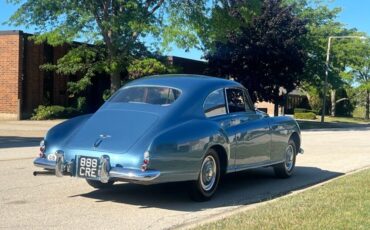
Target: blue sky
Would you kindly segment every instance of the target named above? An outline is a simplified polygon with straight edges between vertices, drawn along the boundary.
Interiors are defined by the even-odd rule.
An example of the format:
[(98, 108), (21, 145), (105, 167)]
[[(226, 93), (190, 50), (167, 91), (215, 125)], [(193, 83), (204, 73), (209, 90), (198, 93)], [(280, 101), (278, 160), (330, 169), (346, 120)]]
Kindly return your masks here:
[[(369, 14), (370, 6), (370, 0), (338, 0), (334, 1), (330, 0), (327, 4), (331, 7), (341, 7), (342, 11), (339, 16), (338, 20), (343, 23), (349, 28), (355, 27), (360, 31), (365, 32), (370, 36), (370, 12)], [(32, 33), (33, 32), (32, 28), (16, 27), (10, 27), (6, 25), (1, 24), (8, 19), (16, 9), (16, 7), (8, 4), (7, 5), (5, 0), (0, 0), (0, 30), (22, 30), (26, 32)], [(169, 55), (177, 56), (195, 59), (201, 59), (202, 53), (198, 50), (190, 50), (189, 52), (185, 52), (185, 51), (174, 46), (168, 54)]]

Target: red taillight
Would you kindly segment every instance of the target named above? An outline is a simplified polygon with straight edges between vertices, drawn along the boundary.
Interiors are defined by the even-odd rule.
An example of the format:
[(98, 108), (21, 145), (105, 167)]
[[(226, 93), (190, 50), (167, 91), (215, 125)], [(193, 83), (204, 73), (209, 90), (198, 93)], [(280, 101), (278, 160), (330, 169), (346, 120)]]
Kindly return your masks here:
[(44, 155), (45, 151), (45, 147), (46, 149), (45, 145), (45, 141), (43, 140), (41, 140), (40, 145), (39, 151), (40, 149), (40, 151), (38, 155), (40, 158), (45, 158), (45, 153)]
[(143, 172), (146, 171), (148, 167), (146, 166), (148, 165), (143, 164), (141, 167), (141, 169)]
[(44, 153), (45, 150), (45, 146), (40, 146), (40, 152), (43, 153)]
[(40, 145), (40, 152), (43, 153), (45, 152), (45, 147), (46, 149), (45, 142), (44, 140), (41, 140), (39, 147)]
[(150, 161), (150, 157), (149, 152), (145, 152), (144, 155), (143, 163), (141, 167), (142, 172), (143, 171), (145, 171), (149, 168), (148, 167)]

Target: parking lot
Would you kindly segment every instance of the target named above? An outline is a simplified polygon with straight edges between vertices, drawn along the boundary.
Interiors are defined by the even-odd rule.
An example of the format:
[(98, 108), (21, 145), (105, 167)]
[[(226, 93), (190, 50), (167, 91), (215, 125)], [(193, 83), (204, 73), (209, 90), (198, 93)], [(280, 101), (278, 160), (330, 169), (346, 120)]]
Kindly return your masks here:
[(246, 205), (251, 205), (295, 191), (352, 171), (358, 169), (370, 166), (370, 129), (357, 128), (344, 130), (308, 131), (303, 132), (303, 147), (306, 153), (298, 156), (296, 172), (291, 179), (277, 179), (271, 168), (258, 169), (232, 175), (226, 177), (213, 200), (203, 203), (195, 203), (189, 199), (186, 190), (186, 184), (180, 183), (149, 186), (142, 186), (124, 183), (120, 183), (110, 190), (100, 191), (92, 189), (84, 180), (69, 177), (57, 178), (53, 176), (45, 176), (35, 177), (31, 174), (36, 169), (31, 162), (38, 152), (38, 144), (47, 129), (58, 122), (38, 122), (25, 121), (21, 122), (0, 122), (0, 228), (45, 229), (63, 229), (68, 228), (91, 229), (164, 229), (181, 227), (187, 224), (207, 219), (218, 214), (232, 211)]

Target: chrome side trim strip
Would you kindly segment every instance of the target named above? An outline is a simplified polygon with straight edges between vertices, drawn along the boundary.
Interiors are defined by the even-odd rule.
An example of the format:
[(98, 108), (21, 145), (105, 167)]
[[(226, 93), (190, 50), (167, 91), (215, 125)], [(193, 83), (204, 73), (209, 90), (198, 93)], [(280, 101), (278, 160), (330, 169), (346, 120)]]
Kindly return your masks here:
[(246, 170), (259, 168), (272, 166), (277, 164), (285, 162), (285, 160), (281, 160), (283, 161), (270, 162), (262, 164), (256, 165), (252, 165), (243, 167), (235, 168), (235, 171), (233, 172), (237, 172)]

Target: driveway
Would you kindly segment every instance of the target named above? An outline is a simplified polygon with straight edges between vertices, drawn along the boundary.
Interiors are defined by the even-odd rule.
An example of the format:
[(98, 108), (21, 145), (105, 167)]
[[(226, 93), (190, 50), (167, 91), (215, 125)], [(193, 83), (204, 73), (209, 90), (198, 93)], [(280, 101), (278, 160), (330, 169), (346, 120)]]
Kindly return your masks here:
[(58, 178), (51, 176), (33, 177), (32, 173), (35, 169), (32, 164), (32, 159), (38, 152), (38, 141), (48, 127), (42, 128), (41, 124), (35, 126), (37, 130), (32, 130), (32, 123), (27, 123), (31, 128), (26, 132), (20, 127), (14, 130), (5, 131), (5, 126), (0, 123), (0, 177), (1, 184), (0, 191), (0, 228), (47, 229), (51, 228), (62, 229), (69, 228), (92, 229), (110, 228), (115, 229), (164, 229), (180, 227), (186, 224), (209, 218), (217, 214), (228, 212), (232, 210), (286, 194), (363, 167), (370, 166), (370, 130), (366, 129), (346, 131), (303, 131), (303, 146), (306, 154), (298, 156), (296, 172), (293, 177), (286, 179), (276, 179), (271, 168), (258, 169), (227, 176), (213, 200), (203, 203), (196, 203), (189, 200), (186, 191), (186, 184), (179, 183), (149, 186), (142, 186), (124, 183), (117, 184), (112, 190), (100, 191), (92, 189), (83, 180), (68, 177)]

